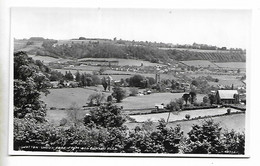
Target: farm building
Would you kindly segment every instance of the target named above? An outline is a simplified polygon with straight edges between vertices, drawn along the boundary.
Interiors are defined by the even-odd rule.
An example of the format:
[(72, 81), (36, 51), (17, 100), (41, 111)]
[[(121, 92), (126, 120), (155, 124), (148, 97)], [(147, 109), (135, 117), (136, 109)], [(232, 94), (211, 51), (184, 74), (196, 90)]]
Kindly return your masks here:
[(235, 103), (237, 99), (236, 100), (236, 95), (238, 95), (238, 91), (236, 90), (218, 90), (216, 94), (217, 102), (219, 104), (231, 104)]

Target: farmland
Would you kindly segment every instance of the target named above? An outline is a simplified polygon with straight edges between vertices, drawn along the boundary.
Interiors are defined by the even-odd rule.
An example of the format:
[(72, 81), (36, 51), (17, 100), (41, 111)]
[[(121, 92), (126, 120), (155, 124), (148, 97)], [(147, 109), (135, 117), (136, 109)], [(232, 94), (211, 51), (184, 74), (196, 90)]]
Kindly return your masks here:
[[(245, 132), (245, 114), (232, 114), (234, 115), (230, 115), (218, 117), (213, 117), (214, 122), (219, 123), (222, 128), (222, 130), (227, 130), (231, 131), (232, 129), (238, 132)], [(167, 124), (167, 127), (175, 127), (178, 125), (182, 126), (181, 127), (181, 129), (184, 133), (184, 135), (188, 135), (187, 134), (191, 129), (192, 125), (201, 124), (204, 120), (205, 119), (201, 119), (197, 120), (192, 120), (186, 121), (172, 122)], [(127, 127), (128, 127), (131, 129), (133, 129), (137, 126), (142, 126), (142, 123), (126, 123)], [(152, 128), (156, 128), (156, 125), (158, 125), (158, 122), (154, 122), (152, 126), (154, 127)]]
[[(50, 43), (44, 43), (43, 48), (38, 44), (29, 42), (24, 46), (20, 42), (17, 47), (25, 50), (34, 47), (36, 52), (39, 49), (47, 49), (46, 52), (42, 52), (36, 55), (32, 50), (29, 57), (44, 62), (33, 61), (23, 52), (15, 53), (15, 78), (14, 82), (15, 106), (14, 114), (15, 118), (15, 139), (18, 148), (31, 148), (29, 143), (20, 139), (35, 141), (34, 136), (40, 139), (33, 148), (51, 148), (55, 151), (65, 147), (65, 151), (87, 151), (92, 150), (105, 151), (134, 152), (132, 146), (133, 141), (141, 135), (148, 145), (156, 145), (158, 141), (161, 147), (154, 152), (164, 153), (161, 149), (165, 149), (166, 153), (179, 151), (168, 151), (168, 145), (164, 142), (157, 139), (163, 137), (175, 144), (181, 140), (189, 139), (187, 133), (192, 130), (192, 125), (201, 123), (203, 119), (210, 118), (219, 123), (221, 128), (241, 132), (245, 132), (245, 111), (237, 110), (242, 107), (246, 109), (246, 87), (242, 83), (246, 78), (245, 73), (235, 69), (243, 69), (243, 63), (234, 62), (244, 57), (239, 57), (233, 62), (215, 64), (214, 58), (219, 57), (224, 61), (230, 58), (217, 52), (208, 53), (203, 51), (196, 54), (191, 51), (170, 51), (166, 54), (183, 54), (179, 57), (183, 61), (175, 60), (164, 61), (168, 58), (155, 59), (161, 56), (165, 57), (166, 53), (157, 48), (146, 48), (134, 46), (123, 48), (123, 46), (104, 45), (97, 43), (84, 44), (79, 42), (62, 45), (55, 45), (55, 50)], [(114, 133), (123, 136), (116, 148), (108, 146), (110, 140), (114, 144)], [(181, 131), (174, 131), (164, 126), (174, 127), (179, 123), (186, 137), (180, 139), (177, 132), (182, 135)], [(135, 152), (151, 152), (137, 142), (135, 146), (141, 149)], [(42, 138), (45, 133), (56, 134), (54, 139)], [(196, 57), (201, 60), (186, 61), (187, 56)], [(24, 131), (24, 125), (32, 126), (31, 132)], [(137, 126), (141, 126), (151, 124), (150, 128), (134, 128)], [(222, 99), (221, 93), (225, 92), (228, 97)], [(117, 59), (125, 50), (129, 53)], [(208, 130), (203, 128), (202, 130), (208, 138)], [(28, 121), (25, 117), (34, 118), (34, 121)], [(243, 134), (238, 133), (243, 144)], [(32, 73), (28, 80), (27, 70)], [(190, 143), (184, 146), (194, 148)], [(29, 95), (20, 93), (27, 90)], [(157, 122), (164, 118), (167, 122)], [(51, 52), (53, 57), (37, 55), (50, 55)], [(209, 122), (211, 126), (216, 127), (213, 123)], [(94, 140), (100, 141), (93, 145)], [(77, 59), (83, 57), (93, 57), (89, 58)], [(140, 59), (126, 59), (130, 57)], [(120, 146), (125, 149), (116, 149)], [(44, 95), (49, 90), (50, 94)], [(225, 55), (229, 52), (221, 52)], [(111, 61), (104, 57), (109, 57)], [(161, 127), (156, 127), (159, 123)]]
[[(161, 103), (167, 104), (172, 100), (174, 100), (182, 97), (183, 93), (155, 93), (155, 94), (140, 96), (129, 97), (123, 100), (121, 104), (120, 102), (118, 105), (123, 106), (124, 109), (136, 109), (140, 108), (141, 109), (150, 108), (154, 108), (155, 106), (155, 104), (163, 104)], [(200, 102), (201, 102), (204, 95), (198, 94), (197, 97), (197, 101)]]
[(213, 63), (209, 61), (205, 60), (195, 60), (191, 61), (180, 61), (180, 63), (190, 66), (199, 67), (211, 67), (215, 68), (219, 67), (217, 66)]
[[(75, 103), (80, 107), (86, 105), (88, 97), (92, 94), (98, 92), (102, 92), (103, 88), (100, 86), (97, 87), (85, 88), (74, 88), (56, 89), (50, 89), (50, 94), (47, 96), (41, 95), (41, 100), (43, 100), (47, 105), (47, 107), (65, 108), (69, 108), (73, 103)], [(111, 93), (107, 92), (105, 92), (103, 93), (107, 96)]]
[[(194, 118), (206, 116), (212, 116), (225, 114), (227, 112), (227, 108), (218, 108), (214, 109), (208, 109), (196, 110), (186, 111), (182, 111), (178, 113), (170, 113), (169, 121), (176, 121), (185, 119), (185, 115), (188, 114), (190, 115), (190, 118)], [(148, 120), (149, 119), (154, 122), (156, 122), (162, 118), (166, 120), (169, 115), (169, 113), (158, 113), (158, 114), (140, 115), (132, 115), (131, 117), (135, 119), (138, 122), (144, 122)], [(242, 112), (240, 111), (235, 109), (231, 109), (231, 111), (232, 113), (237, 112)]]
[(223, 63), (214, 63), (221, 68), (225, 68), (236, 69), (244, 69), (245, 71), (246, 67), (246, 63), (244, 62), (227, 62)]
[(107, 60), (109, 59), (111, 61), (117, 61), (119, 62), (119, 66), (128, 66), (126, 65), (133, 66), (141, 66), (142, 63), (144, 67), (145, 66), (152, 66), (161, 65), (163, 64), (153, 63), (152, 63), (148, 61), (141, 60), (129, 59), (113, 58), (81, 58), (83, 59), (79, 59), (79, 61), (88, 60)]
[(59, 59), (46, 56), (38, 56), (34, 55), (30, 55), (28, 56), (35, 60), (39, 60), (45, 62), (43, 63), (47, 64), (51, 62), (55, 62), (60, 60)]

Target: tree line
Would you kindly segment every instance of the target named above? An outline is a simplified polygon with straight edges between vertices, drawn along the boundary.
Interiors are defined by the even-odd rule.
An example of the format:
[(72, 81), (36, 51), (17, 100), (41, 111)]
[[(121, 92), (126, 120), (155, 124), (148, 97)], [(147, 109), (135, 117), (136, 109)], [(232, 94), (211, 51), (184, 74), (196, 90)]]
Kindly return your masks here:
[[(44, 40), (41, 50), (37, 50), (36, 54), (43, 56), (49, 56), (57, 58), (109, 58), (139, 59), (149, 61), (154, 63), (163, 62), (168, 63), (171, 61), (197, 60), (213, 60), (211, 59), (207, 59), (203, 52), (197, 52), (185, 50), (185, 51), (173, 49), (160, 49), (159, 47), (151, 45), (138, 45), (116, 44), (113, 42), (106, 42), (104, 43), (94, 42), (85, 43), (87, 42), (77, 43), (73, 43), (73, 42), (65, 44), (57, 44), (58, 40)], [(219, 62), (223, 61), (223, 57), (227, 61), (245, 61), (245, 54), (240, 52), (236, 52), (230, 53), (214, 53), (209, 52), (208, 54), (215, 61), (219, 61)]]

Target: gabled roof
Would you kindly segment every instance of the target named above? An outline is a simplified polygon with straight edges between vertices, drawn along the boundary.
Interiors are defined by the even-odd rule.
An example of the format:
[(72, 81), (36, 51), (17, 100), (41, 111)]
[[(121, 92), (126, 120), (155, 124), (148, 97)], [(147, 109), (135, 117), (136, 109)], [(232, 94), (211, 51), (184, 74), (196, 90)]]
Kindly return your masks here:
[(236, 90), (218, 90), (218, 92), (220, 99), (234, 99), (234, 94), (238, 94), (238, 91)]

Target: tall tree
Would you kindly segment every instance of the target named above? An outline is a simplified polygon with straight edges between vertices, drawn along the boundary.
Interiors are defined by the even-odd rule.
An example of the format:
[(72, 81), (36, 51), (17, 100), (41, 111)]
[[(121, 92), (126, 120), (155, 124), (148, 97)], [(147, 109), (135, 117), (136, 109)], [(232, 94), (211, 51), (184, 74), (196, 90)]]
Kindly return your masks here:
[(190, 95), (191, 104), (193, 104), (196, 98), (196, 93), (193, 91), (192, 91), (189, 93)]
[(79, 72), (79, 71), (76, 72), (76, 76), (75, 80), (78, 82), (80, 82), (81, 78), (81, 76)]
[(106, 90), (108, 85), (107, 81), (105, 77), (103, 77), (101, 81), (102, 85), (104, 89), (105, 92)]
[(125, 97), (126, 93), (127, 92), (118, 86), (115, 86), (113, 89), (113, 91), (112, 96), (118, 101), (116, 102), (121, 102), (121, 100)]
[(187, 106), (187, 103), (190, 97), (190, 94), (186, 93), (185, 94), (184, 93), (182, 97), (186, 104)]
[(14, 117), (19, 118), (24, 118), (25, 116), (34, 118), (39, 121), (44, 121), (45, 119), (46, 111), (44, 103), (40, 100), (40, 96), (42, 92), (46, 95), (49, 94), (48, 87), (50, 84), (48, 78), (42, 73), (41, 69), (35, 63), (33, 59), (29, 57), (25, 52), (15, 52), (14, 55)]

